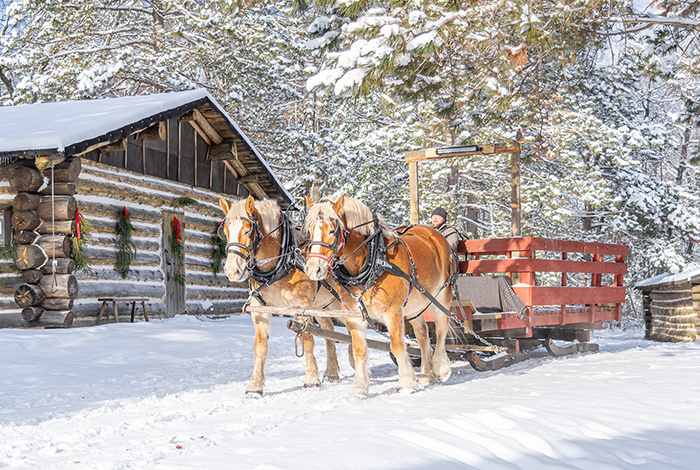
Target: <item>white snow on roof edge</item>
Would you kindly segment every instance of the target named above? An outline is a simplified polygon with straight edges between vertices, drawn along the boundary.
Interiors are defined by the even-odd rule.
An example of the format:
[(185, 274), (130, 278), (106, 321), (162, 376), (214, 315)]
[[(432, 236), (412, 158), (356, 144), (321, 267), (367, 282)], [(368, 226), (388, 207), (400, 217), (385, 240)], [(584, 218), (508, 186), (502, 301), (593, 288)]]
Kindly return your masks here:
[(639, 289), (656, 285), (683, 282), (690, 282), (693, 280), (700, 278), (700, 268), (696, 268), (676, 274), (664, 273), (641, 281), (635, 284), (634, 288)]
[(278, 189), (293, 204), (293, 198), (279, 180), (261, 153), (230, 116), (206, 89), (199, 88), (193, 90), (137, 96), (56, 102), (52, 102), (0, 107), (0, 152), (39, 151), (54, 150), (61, 153), (65, 148), (108, 133), (171, 109), (205, 98), (223, 115), (234, 130), (250, 148), (269, 174)]

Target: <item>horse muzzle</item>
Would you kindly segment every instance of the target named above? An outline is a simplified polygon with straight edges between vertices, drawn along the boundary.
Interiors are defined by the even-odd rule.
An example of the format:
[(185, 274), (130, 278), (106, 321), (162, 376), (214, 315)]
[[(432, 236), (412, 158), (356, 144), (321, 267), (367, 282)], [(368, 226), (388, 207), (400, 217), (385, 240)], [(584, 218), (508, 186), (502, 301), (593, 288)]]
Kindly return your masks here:
[(305, 272), (311, 280), (319, 281), (325, 279), (330, 275), (331, 269), (331, 261), (325, 257), (315, 255), (311, 253), (305, 265)]

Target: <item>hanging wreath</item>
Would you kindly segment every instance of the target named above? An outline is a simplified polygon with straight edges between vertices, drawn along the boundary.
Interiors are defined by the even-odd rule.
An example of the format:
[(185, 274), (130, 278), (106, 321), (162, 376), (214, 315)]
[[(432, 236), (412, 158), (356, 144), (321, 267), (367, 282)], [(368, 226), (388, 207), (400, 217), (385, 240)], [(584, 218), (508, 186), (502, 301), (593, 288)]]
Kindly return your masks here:
[(75, 264), (75, 270), (79, 272), (90, 273), (92, 272), (91, 266), (92, 262), (91, 258), (87, 256), (87, 242), (90, 238), (90, 232), (92, 224), (84, 218), (77, 208), (76, 210), (75, 216), (76, 232), (76, 236), (72, 238), (73, 248), (71, 256)]
[(136, 249), (132, 239), (132, 234), (136, 231), (131, 222), (126, 207), (124, 207), (123, 211), (119, 211), (118, 216), (118, 221), (116, 229), (116, 242), (118, 250), (115, 265), (115, 270), (125, 279), (130, 271), (130, 266), (136, 255)]
[(212, 237), (213, 252), (212, 253), (212, 272), (215, 276), (222, 271), (222, 264), (226, 256), (226, 247), (227, 241), (219, 236), (219, 232), (223, 224), (223, 221), (219, 223), (217, 230)]
[(177, 267), (175, 274), (175, 280), (179, 285), (184, 286), (185, 284), (185, 276), (183, 272), (184, 262), (184, 250), (183, 246), (184, 242), (182, 235), (181, 224), (180, 220), (175, 216), (173, 219), (171, 227), (170, 244), (172, 254), (174, 258), (178, 260)]

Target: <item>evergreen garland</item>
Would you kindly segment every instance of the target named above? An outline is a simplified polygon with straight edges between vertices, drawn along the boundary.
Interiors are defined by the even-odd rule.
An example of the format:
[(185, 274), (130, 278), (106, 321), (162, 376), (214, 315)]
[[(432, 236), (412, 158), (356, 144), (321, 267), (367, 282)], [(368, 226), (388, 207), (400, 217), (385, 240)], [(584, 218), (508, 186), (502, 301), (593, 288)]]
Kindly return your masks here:
[(4, 247), (0, 247), (0, 259), (6, 259), (11, 260), (9, 259), (14, 259), (14, 251), (12, 247), (13, 246), (8, 246)]
[(79, 272), (89, 273), (93, 272), (91, 266), (92, 262), (91, 258), (87, 256), (87, 242), (90, 238), (90, 232), (92, 224), (84, 218), (77, 208), (76, 210), (75, 218), (76, 222), (76, 236), (72, 238), (73, 248), (71, 256), (75, 264), (75, 270)]
[[(218, 236), (218, 229), (212, 237), (213, 252), (212, 253), (212, 271), (215, 276), (222, 271), (222, 264), (226, 256), (226, 247), (227, 241)], [(224, 222), (219, 222), (219, 229), (223, 223)]]
[(115, 270), (125, 279), (129, 273), (131, 264), (136, 254), (136, 250), (135, 245), (132, 240), (132, 236), (136, 229), (132, 226), (126, 207), (118, 213), (118, 221), (116, 229), (116, 242), (118, 249), (115, 265)]
[(185, 284), (185, 276), (183, 272), (184, 262), (184, 253), (183, 244), (184, 242), (181, 231), (181, 224), (179, 219), (175, 216), (172, 221), (171, 226), (170, 245), (172, 254), (178, 261), (175, 276), (175, 280), (179, 285), (184, 286)]
[(198, 204), (199, 203), (195, 200), (187, 196), (183, 196), (173, 200), (171, 203), (171, 206), (176, 207), (184, 207)]

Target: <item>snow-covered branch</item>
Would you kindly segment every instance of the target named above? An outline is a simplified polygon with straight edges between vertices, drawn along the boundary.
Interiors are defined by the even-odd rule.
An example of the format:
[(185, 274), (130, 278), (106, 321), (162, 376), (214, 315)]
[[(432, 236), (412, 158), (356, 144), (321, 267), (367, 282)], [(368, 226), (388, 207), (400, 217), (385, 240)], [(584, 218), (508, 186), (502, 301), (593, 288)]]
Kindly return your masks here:
[(660, 25), (700, 31), (700, 20), (675, 16), (641, 15), (635, 15), (631, 16), (615, 16), (607, 18), (588, 19), (583, 21), (591, 23), (611, 23), (634, 24), (641, 24)]

